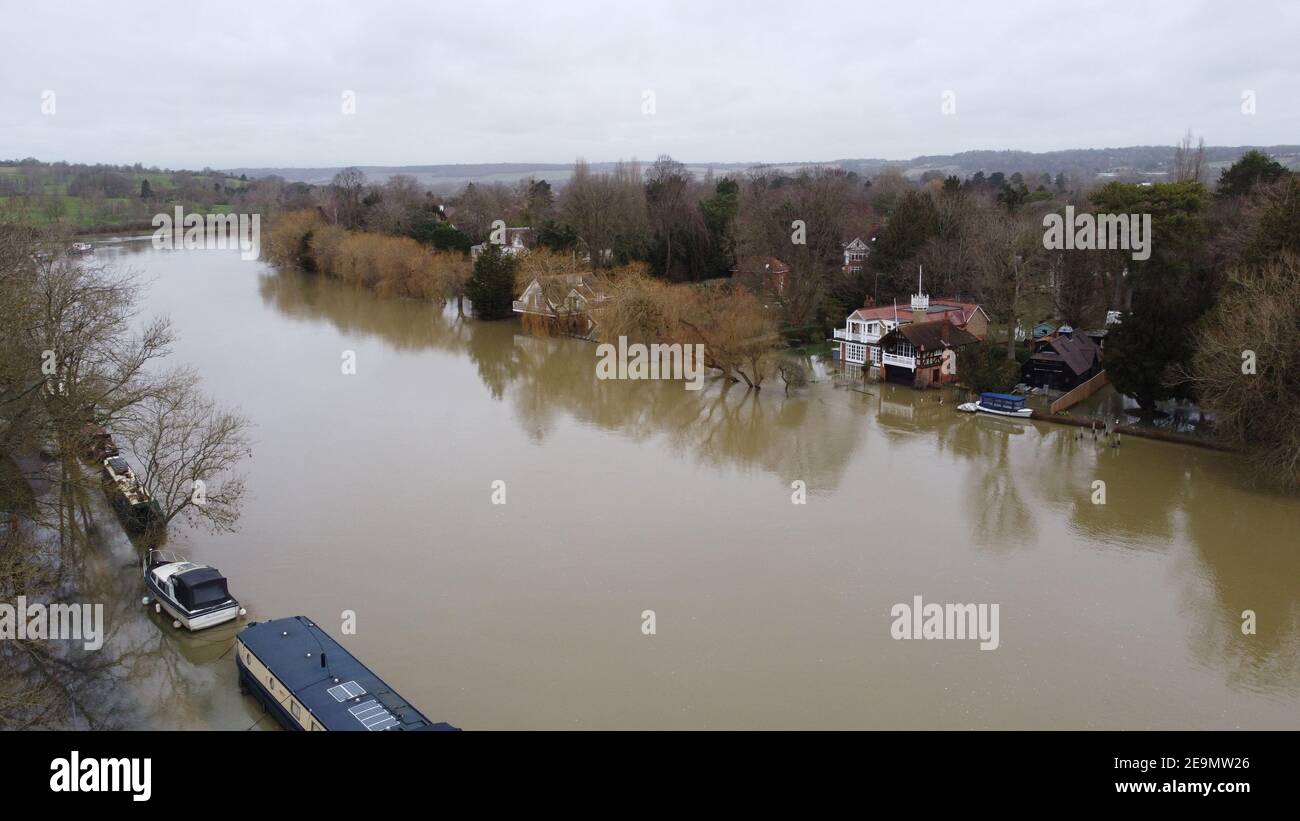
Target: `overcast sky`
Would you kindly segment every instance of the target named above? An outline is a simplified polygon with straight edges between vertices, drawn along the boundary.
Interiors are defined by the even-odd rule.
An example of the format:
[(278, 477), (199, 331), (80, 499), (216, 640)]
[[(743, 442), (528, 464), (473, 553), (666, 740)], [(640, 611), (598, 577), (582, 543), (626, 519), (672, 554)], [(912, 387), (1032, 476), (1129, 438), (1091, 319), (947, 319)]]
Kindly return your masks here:
[[(185, 167), (395, 165), (484, 162), (562, 162), (670, 155), (687, 162), (824, 160), (863, 157), (896, 159), (974, 149), (1042, 150), (1175, 143), (1189, 127), (1212, 145), (1300, 143), (1300, 4), (1293, 2), (915, 2), (594, 2), (563, 0), (524, 3), (236, 2), (103, 4), (0, 0), (0, 157)], [(1253, 90), (1256, 114), (1243, 114), (1242, 94)], [(343, 92), (355, 94), (355, 114), (343, 114)], [(953, 91), (956, 114), (941, 113), (946, 91)], [(651, 91), (654, 113), (642, 113)]]

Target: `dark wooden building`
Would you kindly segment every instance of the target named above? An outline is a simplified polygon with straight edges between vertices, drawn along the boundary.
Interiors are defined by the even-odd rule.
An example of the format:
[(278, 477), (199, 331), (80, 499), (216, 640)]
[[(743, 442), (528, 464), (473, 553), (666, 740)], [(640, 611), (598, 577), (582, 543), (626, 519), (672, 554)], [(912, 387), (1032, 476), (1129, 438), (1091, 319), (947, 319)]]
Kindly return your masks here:
[(1093, 338), (1083, 332), (1075, 332), (1068, 326), (1064, 326), (1059, 332), (1031, 342), (1033, 352), (1030, 358), (1022, 367), (1021, 380), (1034, 387), (1062, 391), (1069, 391), (1091, 378), (1103, 370), (1101, 348)]

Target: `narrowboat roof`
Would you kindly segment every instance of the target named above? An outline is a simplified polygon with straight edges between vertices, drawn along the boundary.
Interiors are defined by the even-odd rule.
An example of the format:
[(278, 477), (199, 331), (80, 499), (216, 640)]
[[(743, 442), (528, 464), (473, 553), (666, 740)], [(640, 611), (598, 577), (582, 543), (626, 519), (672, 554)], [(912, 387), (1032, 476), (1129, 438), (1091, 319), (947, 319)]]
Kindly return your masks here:
[(996, 400), (1021, 403), (1025, 401), (1025, 397), (1017, 395), (991, 392), (981, 393), (981, 398), (998, 399)]
[(306, 617), (297, 616), (249, 625), (238, 638), (311, 713), (314, 718), (329, 730), (456, 730), (451, 724), (432, 721), (399, 695), (323, 630)]

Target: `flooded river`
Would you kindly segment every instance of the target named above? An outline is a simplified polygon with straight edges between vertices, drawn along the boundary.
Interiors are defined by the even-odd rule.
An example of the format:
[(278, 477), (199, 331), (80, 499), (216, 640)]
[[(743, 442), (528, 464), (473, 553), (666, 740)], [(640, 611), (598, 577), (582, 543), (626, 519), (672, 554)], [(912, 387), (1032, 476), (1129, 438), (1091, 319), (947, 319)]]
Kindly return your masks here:
[[(255, 447), (245, 469), (250, 493), (237, 534), (174, 533), (171, 547), (222, 569), (254, 619), (310, 615), (430, 717), (468, 728), (1300, 728), (1300, 498), (1259, 488), (1236, 456), (1129, 437), (1115, 450), (1070, 427), (960, 415), (937, 393), (874, 385), (852, 391), (823, 380), (788, 398), (777, 385), (756, 394), (714, 383), (695, 393), (676, 383), (597, 381), (593, 344), (525, 337), (515, 322), (478, 323), (426, 304), (382, 299), (319, 277), (277, 271), (232, 252), (161, 252), (144, 243), (96, 251), (149, 280), (143, 314), (169, 314), (180, 336), (172, 359), (200, 370), (206, 389), (252, 418)], [(271, 723), (237, 690), (228, 632), (184, 638), (139, 605), (143, 590), (125, 538), (108, 526), (92, 573), (106, 602), (122, 681), (106, 703), (114, 720), (127, 726), (242, 729)], [(999, 604), (1000, 647), (983, 652), (976, 641), (907, 641), (891, 639), (891, 608), (918, 595), (927, 602)], [(1257, 634), (1242, 635), (1244, 610), (1256, 612)], [(356, 635), (341, 633), (343, 611), (355, 612)], [(1094, 480), (1106, 482), (1106, 504), (1092, 504)], [(806, 504), (792, 504), (793, 482), (806, 483)], [(355, 352), (356, 375), (342, 374), (344, 351)], [(496, 481), (505, 482), (506, 504), (492, 504)], [(654, 611), (655, 635), (641, 632), (646, 610)]]

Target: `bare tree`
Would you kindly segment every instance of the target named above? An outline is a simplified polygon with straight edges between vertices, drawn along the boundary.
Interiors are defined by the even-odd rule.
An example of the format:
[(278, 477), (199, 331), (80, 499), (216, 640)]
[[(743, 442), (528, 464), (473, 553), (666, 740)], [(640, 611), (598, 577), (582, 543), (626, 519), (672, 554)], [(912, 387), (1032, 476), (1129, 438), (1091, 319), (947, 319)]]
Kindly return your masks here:
[(1178, 182), (1187, 182), (1191, 181), (1204, 183), (1206, 168), (1205, 146), (1204, 137), (1200, 138), (1193, 148), (1193, 135), (1190, 128), (1176, 147), (1173, 161), (1172, 178)]
[(1295, 344), (1295, 333), (1300, 324), (1300, 259), (1290, 253), (1252, 268), (1239, 269), (1232, 274), (1217, 306), (1201, 321), (1190, 368), (1179, 372), (1178, 379), (1193, 385), (1204, 408), (1214, 413), (1216, 433), (1245, 449), (1264, 475), (1276, 477), (1289, 486), (1300, 484), (1300, 384), (1294, 375), (1300, 372), (1300, 347)]
[(120, 442), (137, 460), (139, 481), (162, 507), (163, 521), (169, 523), (182, 513), (190, 525), (204, 525), (214, 531), (232, 531), (239, 515), (245, 487), (243, 479), (233, 471), (244, 458), (251, 455), (248, 420), (237, 412), (222, 409), (200, 391), (197, 377), (187, 371), (171, 375), (166, 387), (131, 408), (119, 423)]
[(979, 231), (981, 239), (976, 255), (976, 267), (979, 273), (981, 302), (991, 308), (994, 315), (1002, 319), (1006, 325), (1008, 358), (1015, 358), (1015, 330), (1018, 324), (1022, 297), (1027, 293), (1034, 275), (1040, 273), (1044, 258), (1041, 224), (1037, 218), (1021, 212), (1007, 212), (1000, 209), (992, 209), (984, 213)]
[(592, 269), (611, 266), (621, 256), (627, 257), (636, 256), (645, 247), (648, 225), (645, 197), (639, 166), (635, 163), (618, 163), (611, 174), (595, 174), (586, 162), (579, 158), (576, 162), (573, 175), (561, 194), (560, 208), (567, 222), (574, 227), (587, 251)]
[(362, 200), (365, 184), (365, 174), (353, 166), (336, 173), (329, 188), (326, 208), (332, 223), (346, 228), (354, 228), (361, 226), (363, 209)]

